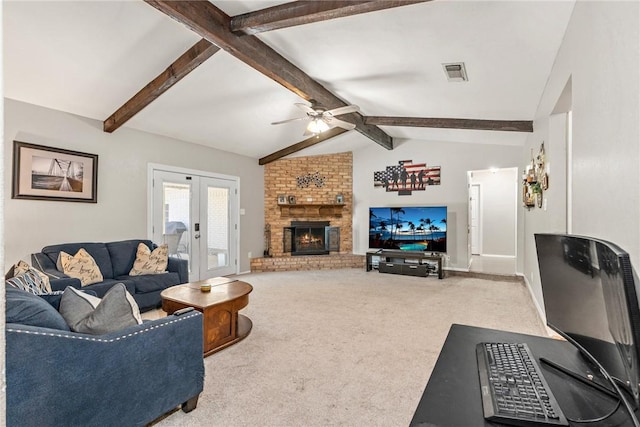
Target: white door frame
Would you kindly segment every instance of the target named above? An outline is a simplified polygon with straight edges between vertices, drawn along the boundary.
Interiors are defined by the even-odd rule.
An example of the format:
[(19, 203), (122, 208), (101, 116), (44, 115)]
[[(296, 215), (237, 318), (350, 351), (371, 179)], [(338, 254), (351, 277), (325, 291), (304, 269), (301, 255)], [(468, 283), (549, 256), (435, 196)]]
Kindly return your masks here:
[[(471, 183), (469, 186), (469, 225), (470, 231), (469, 235), (470, 243), (470, 256), (474, 255), (473, 249), (474, 245), (473, 232), (473, 219), (472, 214), (475, 209), (476, 219), (477, 217), (477, 228), (476, 239), (477, 255), (483, 254), (482, 247), (483, 238), (482, 240), (482, 211), (483, 213), (482, 204), (482, 185), (478, 183)], [(472, 197), (473, 189), (477, 189), (475, 203), (473, 203)]]
[[(148, 239), (153, 239), (153, 181), (154, 171), (163, 171), (203, 177), (218, 179), (230, 180), (235, 182), (238, 193), (236, 199), (236, 205), (233, 210), (235, 218), (232, 218), (237, 227), (235, 246), (236, 260), (240, 260), (240, 203), (240, 178), (236, 176), (179, 167), (154, 163), (148, 163), (147, 172), (147, 233)], [(235, 274), (238, 274), (240, 265), (238, 261), (235, 266)]]

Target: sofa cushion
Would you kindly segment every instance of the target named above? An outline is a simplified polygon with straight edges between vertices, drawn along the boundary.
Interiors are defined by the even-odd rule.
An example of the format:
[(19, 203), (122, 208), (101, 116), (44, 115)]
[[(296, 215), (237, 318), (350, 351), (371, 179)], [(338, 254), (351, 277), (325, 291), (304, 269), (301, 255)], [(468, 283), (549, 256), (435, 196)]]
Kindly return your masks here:
[(145, 244), (140, 243), (137, 249), (136, 258), (133, 267), (128, 274), (131, 276), (137, 276), (151, 274), (161, 274), (166, 272), (168, 261), (168, 246), (165, 244), (161, 245), (152, 251)]
[[(49, 280), (44, 280), (41, 273), (24, 262), (23, 260), (10, 270), (16, 275), (6, 280), (6, 284), (30, 293), (37, 295), (51, 292)], [(25, 265), (21, 265), (22, 262)]]
[(135, 240), (128, 240), (105, 243), (110, 255), (113, 268), (113, 278), (124, 275), (128, 275), (134, 264), (139, 243), (144, 243), (152, 251), (156, 246), (149, 240), (133, 239)]
[(127, 291), (123, 284), (119, 283), (111, 288), (102, 299), (88, 295), (72, 287), (66, 289), (60, 302), (60, 313), (67, 322), (72, 331), (96, 335), (109, 333), (142, 323), (139, 309), (134, 299)]
[(80, 248), (76, 254), (72, 256), (62, 250), (59, 254), (59, 258), (56, 267), (68, 276), (80, 279), (82, 287), (91, 284), (101, 282), (104, 280), (103, 276), (99, 268), (94, 259), (84, 248)]
[(6, 323), (13, 323), (69, 331), (69, 327), (63, 317), (57, 312), (55, 308), (44, 299), (31, 293), (10, 286), (6, 288)]
[(126, 276), (122, 276), (117, 279), (129, 284), (130, 282), (135, 288), (134, 293), (139, 294), (160, 291), (172, 286), (180, 284), (180, 279), (178, 273), (172, 272), (168, 272), (161, 275)]
[(104, 281), (94, 284), (83, 287), (82, 286), (82, 290), (90, 290), (96, 293), (94, 294), (100, 298), (102, 298), (109, 291), (114, 284), (119, 283), (123, 283), (129, 293), (133, 294), (137, 291), (133, 282), (129, 280), (115, 279), (105, 279)]
[(101, 273), (105, 279), (113, 278), (114, 277), (112, 264), (108, 249), (104, 243), (70, 243), (47, 246), (42, 249), (42, 253), (46, 254), (49, 259), (56, 265), (60, 251), (63, 251), (69, 254), (75, 254), (82, 248), (84, 249), (92, 256), (99, 268)]

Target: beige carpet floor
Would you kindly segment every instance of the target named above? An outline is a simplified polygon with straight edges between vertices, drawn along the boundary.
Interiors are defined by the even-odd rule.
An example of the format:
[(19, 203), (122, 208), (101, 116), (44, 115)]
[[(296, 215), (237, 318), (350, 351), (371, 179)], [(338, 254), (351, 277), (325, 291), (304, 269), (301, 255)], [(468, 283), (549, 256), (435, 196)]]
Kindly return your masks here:
[(421, 278), (383, 274), (353, 269), (344, 270), (249, 274), (238, 277), (254, 286), (249, 305), (240, 312), (252, 318), (253, 330), (246, 339), (205, 359), (205, 388), (194, 411), (188, 414), (178, 411), (158, 422), (160, 426), (408, 426), (451, 324), (458, 323), (544, 336), (545, 329), (537, 314), (528, 292), (522, 283), (450, 276), (440, 281), (436, 277)]

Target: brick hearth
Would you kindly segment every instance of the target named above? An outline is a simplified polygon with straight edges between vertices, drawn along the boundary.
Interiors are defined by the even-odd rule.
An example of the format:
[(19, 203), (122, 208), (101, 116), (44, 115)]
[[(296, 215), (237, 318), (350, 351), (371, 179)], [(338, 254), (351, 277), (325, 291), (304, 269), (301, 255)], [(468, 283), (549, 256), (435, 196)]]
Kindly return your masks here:
[(255, 258), (251, 259), (251, 272), (269, 272), (299, 270), (320, 270), (350, 268), (365, 268), (365, 255), (341, 254), (333, 255), (303, 256), (287, 256), (264, 258)]

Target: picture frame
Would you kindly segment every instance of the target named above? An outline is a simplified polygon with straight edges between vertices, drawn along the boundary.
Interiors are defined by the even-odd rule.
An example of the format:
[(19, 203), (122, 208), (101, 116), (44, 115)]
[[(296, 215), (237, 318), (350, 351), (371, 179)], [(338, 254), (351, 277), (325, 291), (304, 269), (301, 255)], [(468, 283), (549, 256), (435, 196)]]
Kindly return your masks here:
[(342, 194), (338, 194), (336, 197), (336, 203), (339, 204), (343, 204), (344, 202), (344, 198)]
[(14, 140), (13, 149), (12, 199), (22, 199), (97, 203), (97, 187), (98, 155), (23, 142)]
[(288, 203), (287, 196), (285, 195), (278, 195), (277, 200), (279, 205), (280, 204), (286, 204)]
[(289, 195), (288, 198), (288, 204), (296, 204), (296, 200), (295, 196), (291, 195)]

